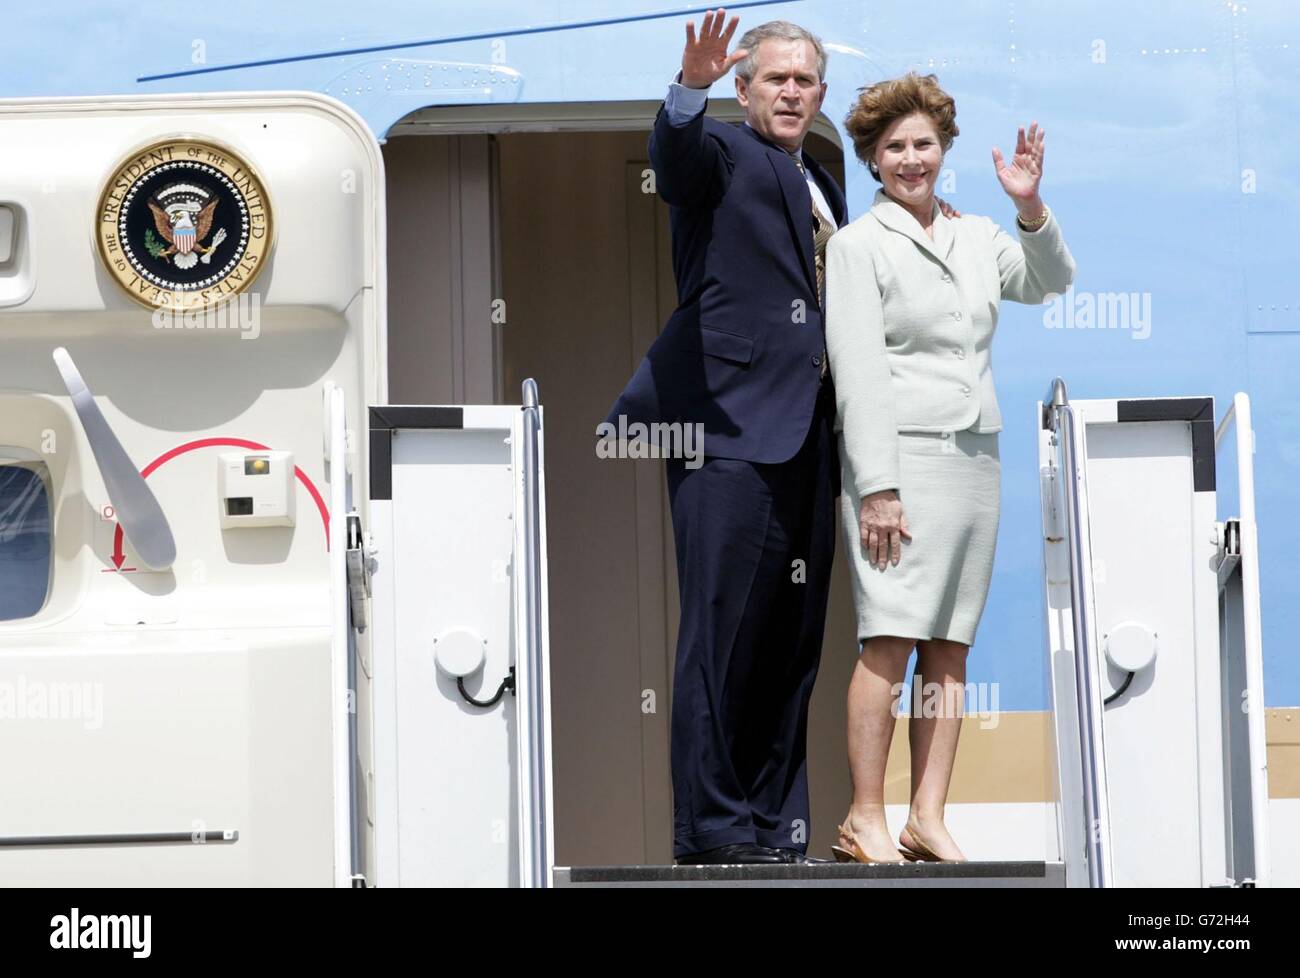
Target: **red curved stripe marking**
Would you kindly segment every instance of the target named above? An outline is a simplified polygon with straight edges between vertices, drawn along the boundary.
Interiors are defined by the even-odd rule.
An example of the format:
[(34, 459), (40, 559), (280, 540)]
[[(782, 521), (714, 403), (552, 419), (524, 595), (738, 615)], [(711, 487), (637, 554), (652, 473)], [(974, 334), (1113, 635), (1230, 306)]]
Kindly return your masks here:
[[(260, 451), (270, 451), (270, 447), (250, 440), (234, 438), (207, 438), (185, 443), (166, 452), (148, 464), (141, 472), (141, 476), (146, 478), (161, 466), (175, 457), (197, 449), (212, 447), (237, 447)], [(321, 516), (328, 550), (330, 545), (330, 532), (328, 507), (316, 486), (300, 467), (295, 466), (295, 475), (312, 497)], [(114, 544), (114, 551), (120, 553), (124, 535), (120, 522), (115, 529)]]

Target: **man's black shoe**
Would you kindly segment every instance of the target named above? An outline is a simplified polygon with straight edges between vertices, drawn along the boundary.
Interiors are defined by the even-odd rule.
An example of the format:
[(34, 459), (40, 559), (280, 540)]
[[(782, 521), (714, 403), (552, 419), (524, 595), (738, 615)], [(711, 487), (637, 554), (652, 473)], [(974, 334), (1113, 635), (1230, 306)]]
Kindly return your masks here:
[(796, 849), (790, 848), (778, 848), (776, 851), (782, 855), (784, 862), (794, 864), (821, 864), (833, 862), (831, 859), (827, 859), (807, 856), (806, 854)]
[(676, 861), (678, 865), (686, 865), (755, 864), (780, 864), (788, 861), (782, 852), (752, 843), (741, 843), (728, 845), (678, 857)]

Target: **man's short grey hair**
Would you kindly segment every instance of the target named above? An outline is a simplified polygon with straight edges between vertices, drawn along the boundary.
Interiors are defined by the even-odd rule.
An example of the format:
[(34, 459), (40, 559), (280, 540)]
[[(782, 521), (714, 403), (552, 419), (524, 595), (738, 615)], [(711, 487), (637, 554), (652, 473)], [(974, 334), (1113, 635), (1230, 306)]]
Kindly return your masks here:
[(816, 51), (818, 81), (824, 81), (827, 59), (826, 51), (820, 39), (809, 31), (788, 21), (776, 20), (759, 25), (745, 32), (737, 47), (748, 52), (747, 56), (736, 65), (736, 74), (745, 80), (747, 84), (751, 82), (757, 66), (758, 48), (763, 40), (809, 41)]

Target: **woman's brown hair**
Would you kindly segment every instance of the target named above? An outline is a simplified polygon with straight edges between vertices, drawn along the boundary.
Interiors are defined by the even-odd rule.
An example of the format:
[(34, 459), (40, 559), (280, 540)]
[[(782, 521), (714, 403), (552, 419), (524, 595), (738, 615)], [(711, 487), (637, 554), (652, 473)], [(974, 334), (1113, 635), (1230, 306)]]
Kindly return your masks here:
[(886, 130), (897, 120), (915, 113), (921, 113), (932, 121), (938, 134), (943, 151), (948, 151), (959, 132), (955, 119), (955, 101), (939, 85), (937, 76), (933, 74), (923, 76), (910, 72), (900, 78), (885, 80), (860, 89), (857, 102), (845, 119), (845, 127), (853, 140), (855, 153), (879, 181), (880, 177), (870, 165), (878, 142)]

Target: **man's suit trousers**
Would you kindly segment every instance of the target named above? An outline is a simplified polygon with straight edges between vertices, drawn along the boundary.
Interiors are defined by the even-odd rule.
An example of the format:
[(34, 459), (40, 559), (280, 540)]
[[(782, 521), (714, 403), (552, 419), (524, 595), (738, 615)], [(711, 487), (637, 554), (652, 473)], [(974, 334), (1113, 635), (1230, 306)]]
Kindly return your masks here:
[(667, 476), (676, 548), (681, 607), (671, 710), (671, 755), (674, 795), (674, 857), (741, 842), (805, 851), (810, 833), (806, 754), (808, 709), (820, 658), (836, 529), (833, 422), (836, 408), (829, 384), (823, 384), (806, 438), (798, 453), (785, 463), (767, 464), (707, 456), (698, 468), (687, 468), (683, 459), (668, 460)]

